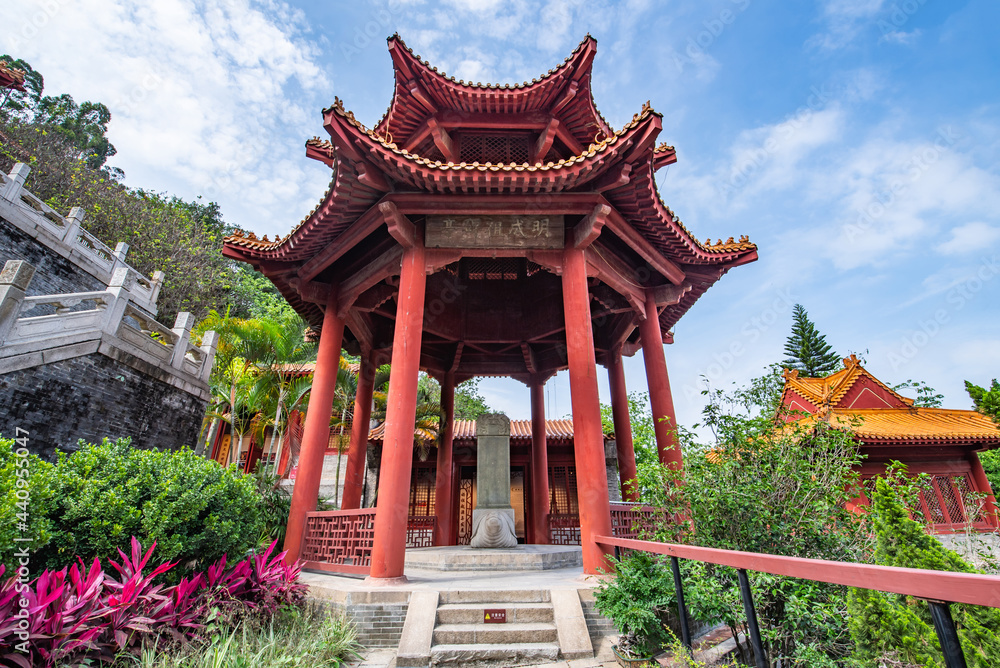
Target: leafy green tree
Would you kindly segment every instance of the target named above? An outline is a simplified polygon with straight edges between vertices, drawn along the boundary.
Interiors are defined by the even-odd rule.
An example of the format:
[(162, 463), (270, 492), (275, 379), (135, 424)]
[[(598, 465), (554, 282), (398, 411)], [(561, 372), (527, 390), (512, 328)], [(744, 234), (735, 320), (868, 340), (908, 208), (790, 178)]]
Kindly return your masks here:
[[(993, 419), (1000, 426), (1000, 383), (994, 378), (989, 389), (978, 386), (968, 381), (965, 382), (966, 389), (973, 401), (977, 411)], [(1000, 493), (1000, 450), (992, 450), (979, 453), (979, 457), (994, 493)]]
[[(633, 446), (637, 467), (647, 467), (656, 464), (658, 460), (658, 455), (656, 445), (654, 423), (647, 393), (641, 392), (633, 392), (628, 394), (628, 402), (629, 416), (633, 440)], [(601, 410), (602, 426), (605, 433), (614, 433), (615, 429), (611, 405), (601, 403)]]
[[(781, 377), (776, 366), (748, 386), (729, 393), (709, 389), (702, 422), (715, 436), (711, 444), (698, 444), (690, 433), (683, 433), (684, 473), (653, 463), (639, 466), (639, 487), (643, 502), (666, 510), (666, 516), (685, 519), (680, 522), (664, 522), (656, 538), (670, 542), (683, 542), (709, 547), (843, 561), (864, 561), (869, 542), (856, 517), (845, 508), (858, 484), (859, 449), (850, 434), (820, 424), (809, 428), (786, 424), (775, 418), (780, 402)], [(758, 607), (759, 621), (771, 658), (820, 665), (819, 655), (827, 662), (844, 661), (853, 649), (845, 619), (846, 593), (842, 587), (754, 573), (750, 576)], [(691, 598), (690, 611), (704, 621), (723, 620), (736, 634), (746, 632), (735, 573), (729, 568), (686, 564), (685, 593)], [(743, 660), (753, 664), (750, 647), (740, 644)]]
[(0, 59), (7, 67), (25, 72), (24, 86), (26, 91), (10, 91), (3, 99), (3, 103), (0, 107), (0, 119), (5, 119), (13, 115), (30, 115), (37, 106), (42, 97), (44, 86), (44, 80), (42, 74), (36, 71), (26, 61), (3, 54)]
[[(897, 657), (911, 665), (943, 667), (944, 663), (927, 605), (900, 595), (857, 589), (849, 593), (850, 630), (856, 645), (855, 657), (865, 665), (874, 667), (884, 665), (885, 657)], [(885, 478), (877, 479), (870, 513), (876, 538), (875, 562), (879, 565), (971, 573), (977, 571), (956, 553), (946, 548), (919, 523), (911, 519), (905, 499), (912, 484), (890, 472), (890, 481)], [(954, 604), (951, 609), (969, 667), (984, 668), (1000, 665), (1000, 609)]]
[(797, 370), (809, 377), (823, 377), (837, 370), (841, 364), (841, 358), (826, 341), (825, 336), (820, 334), (808, 316), (802, 305), (796, 304), (793, 309), (793, 325), (791, 334), (786, 341), (785, 350), (787, 357), (783, 363), (786, 367)]
[(68, 93), (54, 97), (46, 96), (41, 99), (36, 109), (34, 122), (54, 130), (79, 149), (79, 158), (85, 162), (88, 167), (95, 169), (102, 167), (108, 158), (116, 154), (116, 149), (106, 137), (107, 127), (111, 119), (111, 112), (104, 104), (86, 101), (79, 105)]
[(981, 413), (992, 418), (996, 422), (1000, 425), (1000, 384), (997, 379), (993, 379), (991, 386), (987, 389), (965, 381), (965, 385), (966, 389), (973, 401), (976, 410)]
[(916, 390), (917, 396), (914, 402), (914, 406), (919, 407), (930, 407), (937, 408), (942, 406), (944, 395), (937, 393), (935, 389), (931, 387), (925, 382), (910, 379), (902, 383), (893, 386), (892, 389), (897, 392), (907, 389), (911, 389)]

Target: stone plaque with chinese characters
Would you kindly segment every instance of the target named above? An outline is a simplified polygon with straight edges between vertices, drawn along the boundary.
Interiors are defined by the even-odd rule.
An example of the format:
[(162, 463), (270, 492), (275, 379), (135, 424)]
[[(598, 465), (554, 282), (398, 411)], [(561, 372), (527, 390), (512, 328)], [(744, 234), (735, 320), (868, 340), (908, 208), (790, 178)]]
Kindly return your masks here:
[(426, 220), (425, 245), (429, 248), (497, 248), (559, 249), (564, 247), (564, 221), (561, 215), (427, 215)]

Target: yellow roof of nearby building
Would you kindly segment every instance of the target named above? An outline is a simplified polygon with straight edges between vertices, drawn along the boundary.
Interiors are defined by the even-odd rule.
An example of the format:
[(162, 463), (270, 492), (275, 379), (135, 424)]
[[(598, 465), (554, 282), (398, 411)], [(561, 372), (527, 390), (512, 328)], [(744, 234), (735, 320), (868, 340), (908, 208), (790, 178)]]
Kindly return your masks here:
[(980, 441), (987, 444), (1000, 445), (1000, 428), (988, 417), (972, 410), (915, 407), (911, 408), (858, 409), (848, 410), (834, 409), (824, 416), (815, 415), (804, 418), (799, 422), (807, 424), (823, 420), (837, 428), (851, 431), (862, 439), (906, 441), (921, 440), (950, 441)]
[(818, 406), (826, 405), (835, 406), (862, 376), (870, 379), (904, 403), (912, 405), (915, 400), (901, 395), (875, 377), (862, 366), (854, 353), (844, 359), (844, 369), (823, 378), (800, 377), (797, 370), (785, 370), (784, 377), (786, 382), (785, 391), (791, 390)]

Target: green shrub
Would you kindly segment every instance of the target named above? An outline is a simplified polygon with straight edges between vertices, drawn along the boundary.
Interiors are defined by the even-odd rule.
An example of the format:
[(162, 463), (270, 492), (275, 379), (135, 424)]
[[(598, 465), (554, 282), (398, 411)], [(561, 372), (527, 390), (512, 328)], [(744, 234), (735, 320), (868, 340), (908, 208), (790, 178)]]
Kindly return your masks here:
[(677, 617), (671, 612), (677, 608), (671, 569), (661, 558), (645, 552), (631, 552), (618, 559), (610, 559), (614, 568), (614, 579), (600, 583), (595, 593), (595, 604), (598, 611), (604, 616), (612, 620), (622, 636), (619, 642), (619, 648), (646, 656), (655, 655), (673, 636), (664, 627)]
[[(852, 590), (849, 595), (850, 630), (856, 645), (856, 657), (869, 666), (880, 666), (886, 656), (896, 656), (911, 665), (943, 667), (944, 663), (927, 605), (910, 597), (867, 590)], [(911, 519), (906, 503), (907, 493), (912, 490), (912, 484), (897, 476), (893, 485), (883, 478), (877, 479), (871, 513), (877, 542), (875, 560), (879, 565), (972, 573), (977, 571), (957, 554), (946, 548), (919, 523)], [(968, 665), (972, 668), (985, 668), (1000, 665), (1000, 609), (954, 604), (952, 611)]]
[[(0, 439), (0, 561), (5, 567), (8, 574), (15, 572), (19, 565), (19, 559), (15, 554), (27, 548), (29, 552), (34, 552), (51, 539), (53, 524), (50, 518), (54, 505), (51, 484), (53, 465), (33, 455), (21, 456), (26, 450), (24, 440)], [(39, 570), (41, 564), (33, 559), (28, 568)], [(17, 480), (25, 480), (26, 484), (19, 484)]]
[(162, 559), (181, 563), (176, 574), (219, 559), (223, 554), (238, 558), (257, 545), (263, 529), (259, 495), (251, 478), (187, 450), (171, 451), (131, 449), (128, 438), (112, 442), (106, 439), (99, 445), (81, 444), (81, 449), (69, 455), (61, 454), (56, 465), (38, 465), (38, 478), (32, 482), (32, 500), (39, 495), (38, 521), (48, 539), (39, 541), (31, 566), (34, 573), (45, 568), (61, 569), (77, 556), (86, 559), (116, 557), (118, 548), (127, 552), (133, 535), (145, 546), (157, 541), (157, 553)]

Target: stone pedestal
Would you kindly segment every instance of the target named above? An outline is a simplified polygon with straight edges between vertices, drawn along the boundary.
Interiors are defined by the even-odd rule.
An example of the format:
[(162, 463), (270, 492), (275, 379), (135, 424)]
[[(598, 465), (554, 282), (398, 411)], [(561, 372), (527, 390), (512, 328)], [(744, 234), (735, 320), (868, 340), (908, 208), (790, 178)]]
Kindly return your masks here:
[(513, 510), (510, 497), (510, 420), (504, 414), (486, 414), (477, 418), (477, 503), (473, 513), (473, 531), (469, 546), (475, 548), (510, 548), (517, 545)]

